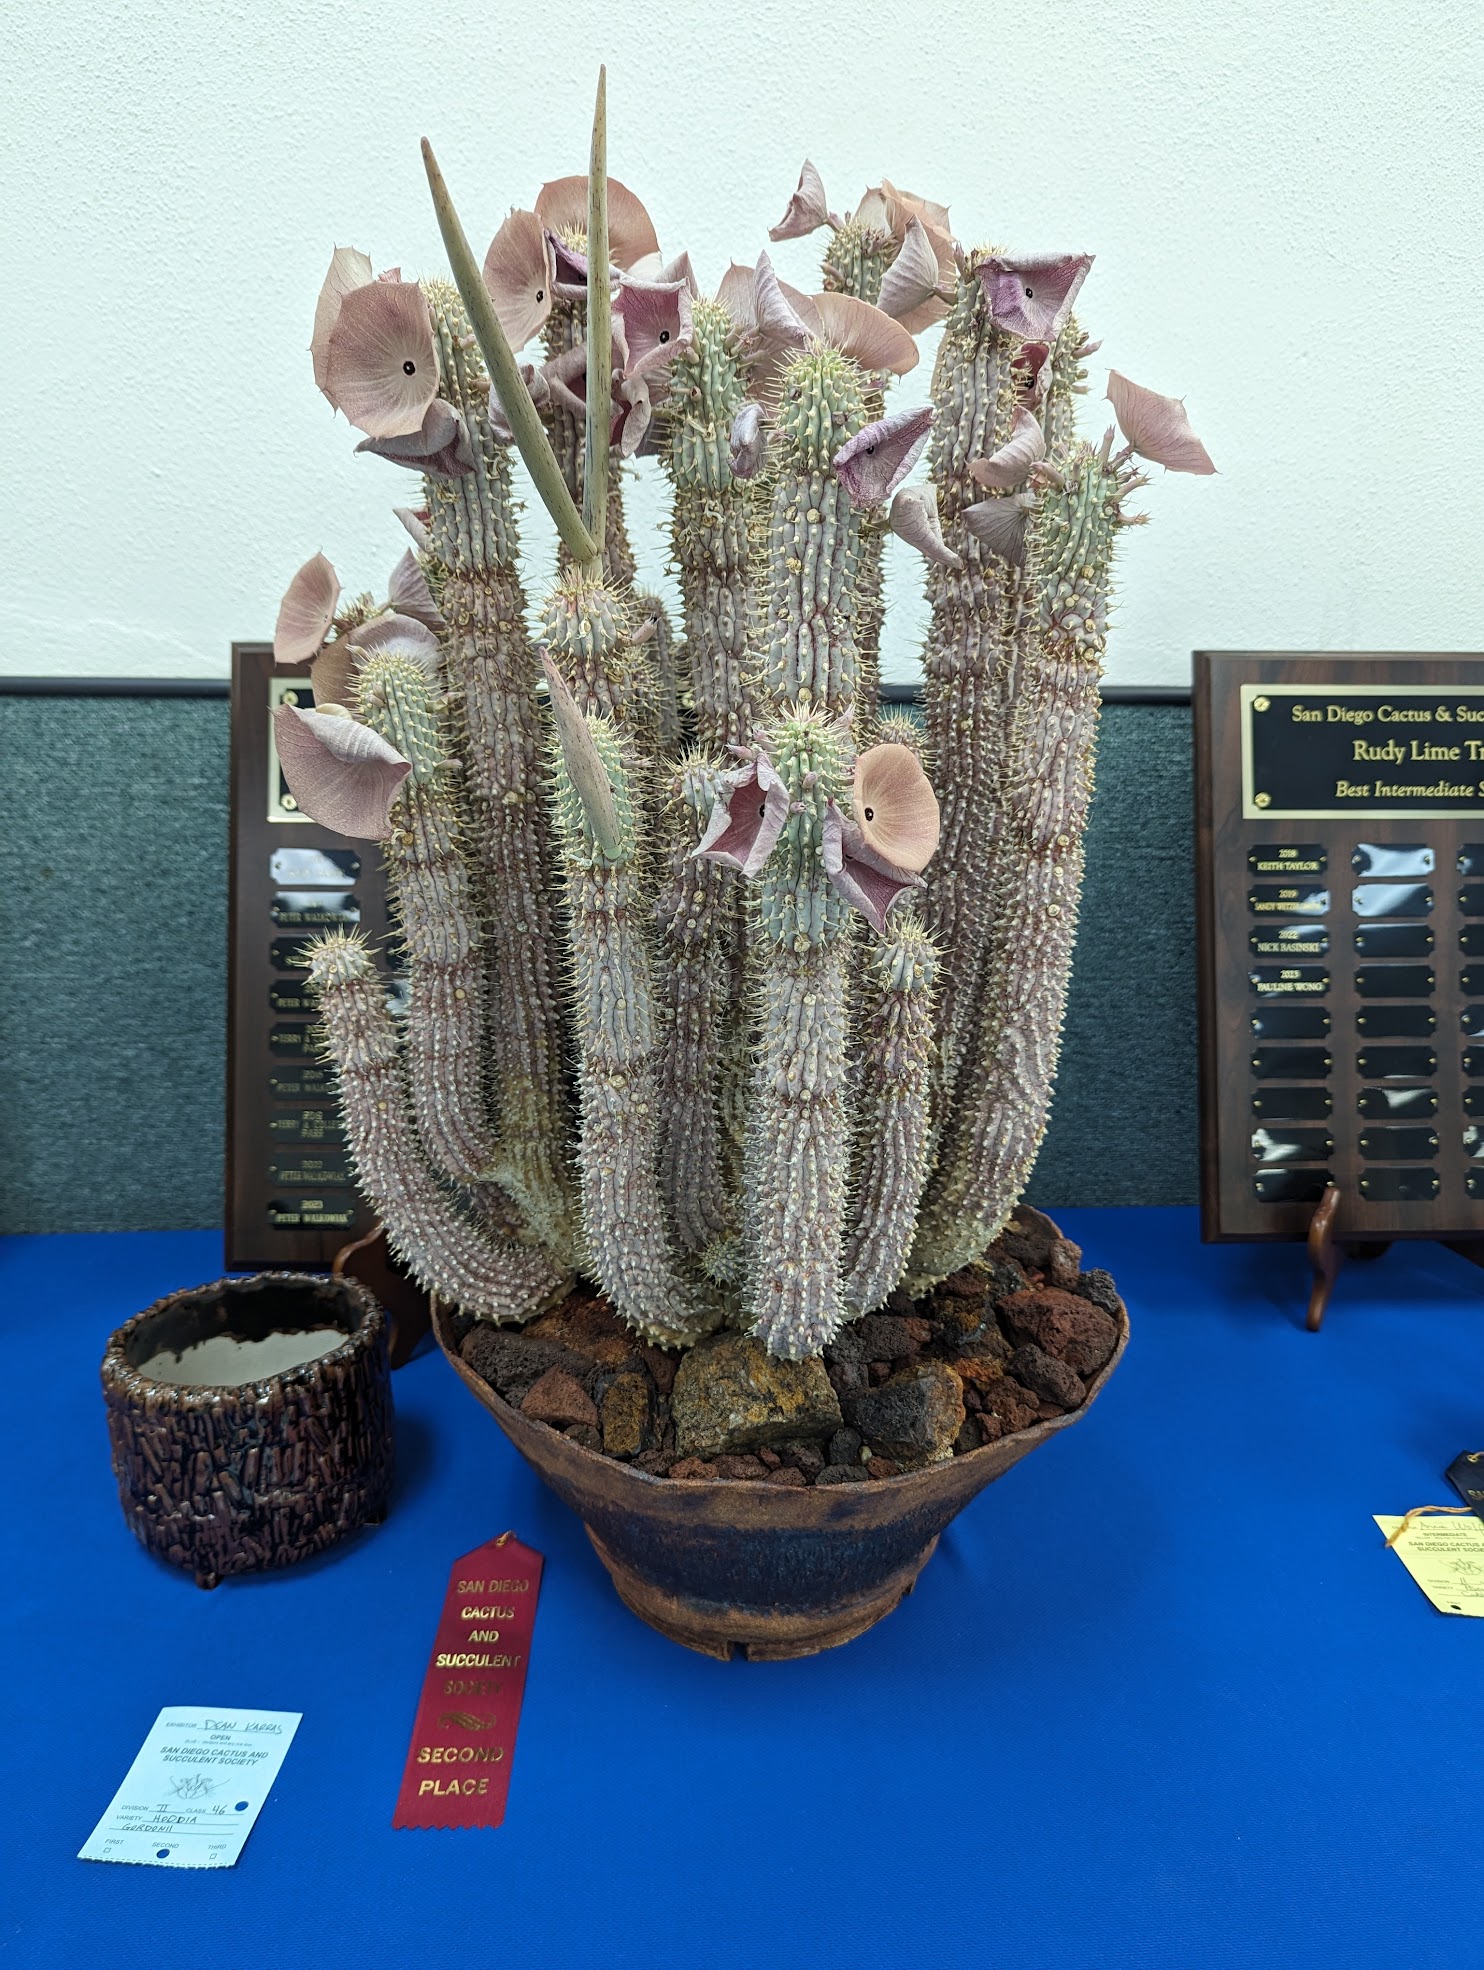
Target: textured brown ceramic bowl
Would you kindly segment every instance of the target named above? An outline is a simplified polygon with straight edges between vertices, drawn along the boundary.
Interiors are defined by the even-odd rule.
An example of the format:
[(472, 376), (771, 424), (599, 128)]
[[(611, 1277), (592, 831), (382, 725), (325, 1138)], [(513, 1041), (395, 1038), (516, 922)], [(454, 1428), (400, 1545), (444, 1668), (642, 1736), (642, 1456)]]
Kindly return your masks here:
[(435, 1318), (435, 1333), (455, 1370), (542, 1479), (577, 1513), (622, 1599), (640, 1618), (677, 1643), (725, 1659), (738, 1652), (753, 1661), (806, 1656), (851, 1640), (893, 1610), (911, 1590), (948, 1522), (985, 1487), (1031, 1451), (1079, 1420), (1116, 1367), (1128, 1338), (1128, 1319), (1120, 1301), (1118, 1345), (1090, 1386), (1084, 1407), (928, 1469), (865, 1483), (799, 1490), (770, 1483), (659, 1479), (592, 1451), (512, 1408), (462, 1361), (444, 1315)]
[[(204, 1588), (232, 1574), (287, 1565), (322, 1551), (345, 1534), (386, 1515), (392, 1472), (392, 1406), (385, 1313), (369, 1291), (352, 1279), (293, 1273), (266, 1273), (177, 1292), (131, 1319), (111, 1337), (101, 1368), (115, 1472), (126, 1519), (143, 1545), (160, 1558), (189, 1571)], [(319, 1329), (337, 1329), (345, 1338), (307, 1360), (248, 1380), (194, 1384), (169, 1377), (165, 1365), (188, 1349), (210, 1343), (280, 1344)]]

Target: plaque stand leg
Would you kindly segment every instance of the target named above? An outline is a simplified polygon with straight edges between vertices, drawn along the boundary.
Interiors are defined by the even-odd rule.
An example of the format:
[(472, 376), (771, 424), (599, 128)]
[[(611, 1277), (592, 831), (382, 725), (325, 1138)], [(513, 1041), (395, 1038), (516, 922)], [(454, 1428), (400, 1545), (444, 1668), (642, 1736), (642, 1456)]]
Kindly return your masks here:
[[(1343, 1244), (1335, 1237), (1335, 1224), (1342, 1196), (1340, 1187), (1330, 1182), (1313, 1214), (1307, 1236), (1308, 1256), (1315, 1275), (1311, 1288), (1306, 1319), (1307, 1331), (1317, 1332), (1321, 1327), (1332, 1289), (1344, 1259), (1367, 1261), (1381, 1257), (1390, 1247), (1390, 1240)], [(1484, 1264), (1484, 1245), (1480, 1245), (1475, 1263)]]
[(347, 1274), (367, 1287), (385, 1307), (390, 1323), (389, 1350), (390, 1366), (395, 1370), (408, 1362), (431, 1332), (429, 1297), (393, 1261), (386, 1239), (384, 1226), (378, 1223), (367, 1235), (339, 1249), (331, 1265), (332, 1276)]

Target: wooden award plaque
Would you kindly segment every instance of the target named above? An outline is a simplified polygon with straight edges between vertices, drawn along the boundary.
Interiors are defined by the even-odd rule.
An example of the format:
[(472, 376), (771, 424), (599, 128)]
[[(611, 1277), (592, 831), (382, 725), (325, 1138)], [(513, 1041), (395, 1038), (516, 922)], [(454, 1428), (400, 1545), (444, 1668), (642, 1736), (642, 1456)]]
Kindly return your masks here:
[[(270, 645), (240, 644), (233, 647), (230, 883), (229, 910), (226, 1262), (229, 1269), (328, 1267), (341, 1249), (372, 1231), (373, 1217), (356, 1192), (339, 1125), (331, 1074), (317, 1050), (314, 1010), (304, 990), (303, 947), (318, 930), (331, 925), (357, 926), (384, 952), (389, 928), (383, 871), (376, 845), (349, 842), (303, 816), (281, 776), (272, 742), (271, 709), (287, 696), (308, 707), (307, 667), (275, 667)], [(401, 984), (389, 971), (386, 986), (394, 1001)]]
[(1375, 1247), (1399, 1238), (1437, 1238), (1478, 1256), (1484, 1242), (1484, 658), (1472, 656), (1196, 653), (1194, 685), (1203, 1237), (1210, 1240), (1310, 1239), (1316, 1268), (1333, 1279), (1333, 1247)]

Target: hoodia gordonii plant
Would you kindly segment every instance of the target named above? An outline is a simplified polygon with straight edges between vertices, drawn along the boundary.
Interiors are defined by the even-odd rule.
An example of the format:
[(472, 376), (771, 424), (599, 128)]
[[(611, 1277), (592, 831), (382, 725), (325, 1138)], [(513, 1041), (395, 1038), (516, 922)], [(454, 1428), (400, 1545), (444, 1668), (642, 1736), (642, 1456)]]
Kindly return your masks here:
[[(316, 381), (376, 455), (420, 475), (401, 519), (411, 538), (385, 600), (344, 600), (335, 570), (319, 555), (290, 584), (275, 637), (280, 660), (310, 666), (313, 701), (277, 711), (278, 754), (303, 810), (351, 836), (382, 841), (409, 985), (404, 1017), (387, 1010), (364, 942), (336, 932), (314, 946), (311, 971), (358, 1179), (411, 1275), (478, 1322), (530, 1321), (585, 1278), (645, 1342), (674, 1350), (731, 1328), (749, 1361), (814, 1357), (904, 1288), (919, 1294), (980, 1257), (1014, 1209), (1048, 1116), (1076, 918), (1112, 566), (1146, 460), (1191, 473), (1213, 469), (1177, 402), (1111, 375), (1108, 392), (1121, 437), (1076, 435), (1089, 344), (1073, 314), (1088, 256), (1020, 256), (956, 243), (945, 208), (883, 183), (842, 220), (809, 165), (774, 241), (830, 229), (819, 292), (788, 286), (764, 252), (703, 291), (687, 255), (664, 260), (640, 200), (607, 176), (602, 86), (590, 167), (504, 219), (481, 265), (472, 253), (430, 150), (424, 156), (452, 275), (413, 282), (339, 249), (319, 299), (311, 342)], [(874, 668), (884, 526), (923, 554), (931, 603), (923, 724), (877, 712)], [(669, 479), (679, 619), (630, 588), (623, 480), (646, 453)], [(523, 567), (509, 466), (518, 449), (562, 543), (543, 596)], [(918, 361), (916, 334), (943, 323), (930, 405), (891, 408), (883, 393)]]

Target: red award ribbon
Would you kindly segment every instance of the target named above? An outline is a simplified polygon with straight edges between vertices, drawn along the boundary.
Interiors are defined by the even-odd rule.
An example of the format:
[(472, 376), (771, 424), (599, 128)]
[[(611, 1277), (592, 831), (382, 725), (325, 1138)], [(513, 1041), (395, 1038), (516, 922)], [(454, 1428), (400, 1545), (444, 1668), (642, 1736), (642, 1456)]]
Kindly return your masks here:
[(496, 1826), (503, 1821), (543, 1565), (542, 1556), (506, 1533), (459, 1559), (453, 1567), (422, 1692), (393, 1822), (394, 1828), (442, 1828)]

